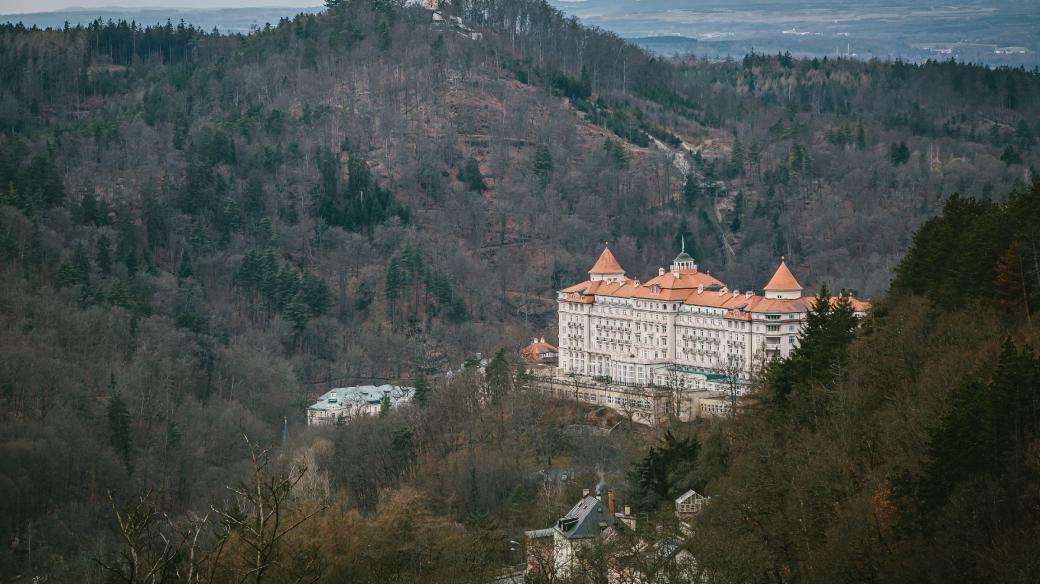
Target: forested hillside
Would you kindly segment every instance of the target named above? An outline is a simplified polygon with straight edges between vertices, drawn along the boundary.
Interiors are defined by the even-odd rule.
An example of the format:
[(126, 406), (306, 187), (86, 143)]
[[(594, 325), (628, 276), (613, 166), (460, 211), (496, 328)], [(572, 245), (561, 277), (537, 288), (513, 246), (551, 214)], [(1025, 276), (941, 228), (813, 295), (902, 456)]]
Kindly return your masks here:
[[(243, 36), (220, 36), (179, 24), (147, 27), (115, 22), (49, 31), (0, 26), (0, 345), (0, 524), (5, 574), (47, 574), (100, 581), (104, 572), (91, 559), (112, 550), (98, 528), (110, 523), (109, 490), (118, 503), (152, 490), (169, 512), (203, 512), (251, 467), (242, 434), (264, 444), (278, 443), (286, 418), (292, 447), (323, 449), (296, 441), (305, 405), (332, 384), (437, 376), (476, 351), (493, 352), (555, 327), (553, 289), (582, 278), (605, 239), (635, 277), (671, 259), (681, 236), (700, 264), (739, 289), (760, 287), (782, 254), (806, 285), (829, 283), (872, 295), (884, 291), (916, 228), (960, 191), (997, 207), (1015, 186), (1027, 184), (1040, 157), (1040, 79), (1033, 73), (942, 63), (922, 65), (752, 55), (734, 62), (660, 61), (608, 34), (564, 18), (539, 0), (456, 2), (447, 7), (482, 37), (432, 22), (430, 12), (389, 0), (353, 0)], [(460, 387), (426, 434), (402, 417), (398, 434), (339, 444), (323, 478), (349, 494), (338, 509), (368, 529), (400, 518), (372, 515), (391, 488), (420, 472), (430, 481), (415, 492), (394, 492), (421, 511), (437, 503), (435, 539), (492, 518), (514, 529), (529, 523), (517, 509), (534, 501), (531, 490), (505, 488), (560, 452), (557, 427), (577, 414), (534, 401), (523, 418), (505, 401), (495, 417), (482, 419), (475, 395), (501, 392), (505, 377)], [(492, 559), (509, 556), (499, 532), (489, 527), (457, 537), (497, 537)], [(451, 574), (466, 573), (476, 560), (453, 556)], [(548, 522), (566, 496), (538, 514)]]
[(718, 498), (696, 525), (691, 547), (712, 579), (722, 582), (1035, 582), (1040, 575), (1035, 543), (1040, 535), (1040, 359), (1036, 351), (1040, 337), (1036, 311), (1040, 301), (1040, 181), (1000, 204), (961, 198), (950, 198), (941, 215), (920, 228), (889, 292), (864, 323), (852, 323), (839, 311), (818, 310), (806, 330), (802, 345), (790, 359), (773, 366), (751, 406), (709, 438), (705, 448), (716, 455), (701, 457), (710, 492)]

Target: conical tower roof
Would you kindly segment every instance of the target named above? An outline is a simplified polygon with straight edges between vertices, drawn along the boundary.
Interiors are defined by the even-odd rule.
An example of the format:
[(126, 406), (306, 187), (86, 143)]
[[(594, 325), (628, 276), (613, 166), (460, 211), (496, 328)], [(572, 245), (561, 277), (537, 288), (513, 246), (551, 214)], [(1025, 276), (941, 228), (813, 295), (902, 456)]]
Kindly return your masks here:
[(803, 289), (787, 266), (784, 258), (782, 256), (781, 262), (777, 270), (764, 289), (766, 291), (801, 291)]
[(594, 266), (589, 270), (588, 274), (599, 274), (603, 275), (624, 274), (624, 270), (620, 265), (610, 250), (608, 246), (605, 245), (604, 249)]

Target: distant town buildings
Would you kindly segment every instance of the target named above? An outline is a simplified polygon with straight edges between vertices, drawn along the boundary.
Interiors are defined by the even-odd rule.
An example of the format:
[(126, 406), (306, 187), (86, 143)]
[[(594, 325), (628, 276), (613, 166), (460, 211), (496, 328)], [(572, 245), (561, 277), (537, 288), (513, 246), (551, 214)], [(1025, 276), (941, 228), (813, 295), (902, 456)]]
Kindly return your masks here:
[[(612, 407), (628, 414), (635, 421), (653, 425), (669, 414), (684, 419), (730, 415), (736, 399), (744, 393), (753, 371), (770, 359), (787, 357), (797, 347), (800, 331), (816, 297), (807, 295), (783, 259), (762, 293), (732, 289), (700, 268), (684, 248), (667, 269), (659, 268), (657, 276), (644, 282), (630, 278), (606, 246), (585, 281), (558, 291), (558, 367), (535, 369), (533, 386), (560, 398)], [(868, 303), (850, 297), (854, 311), (862, 317), (870, 307)]]
[(366, 385), (333, 389), (323, 395), (307, 409), (307, 422), (309, 426), (320, 425), (331, 425), (344, 423), (358, 416), (378, 415), (385, 401), (391, 408), (411, 400), (414, 394), (414, 388), (391, 385), (378, 386)]

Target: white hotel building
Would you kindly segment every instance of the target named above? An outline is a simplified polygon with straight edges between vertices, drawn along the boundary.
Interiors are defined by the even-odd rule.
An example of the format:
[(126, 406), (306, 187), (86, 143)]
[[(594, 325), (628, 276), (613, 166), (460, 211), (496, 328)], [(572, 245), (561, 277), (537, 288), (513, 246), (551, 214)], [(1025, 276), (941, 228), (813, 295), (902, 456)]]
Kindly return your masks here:
[[(756, 364), (772, 357), (787, 357), (798, 344), (799, 331), (816, 297), (803, 295), (803, 290), (783, 260), (762, 294), (732, 290), (710, 274), (700, 271), (693, 258), (683, 250), (668, 269), (660, 268), (657, 276), (645, 282), (629, 278), (606, 246), (584, 282), (566, 288), (558, 292), (559, 370), (564, 375), (586, 376), (623, 384), (691, 389), (721, 389), (719, 382), (734, 373), (746, 381)], [(869, 308), (869, 304), (852, 298), (853, 307), (862, 316)]]

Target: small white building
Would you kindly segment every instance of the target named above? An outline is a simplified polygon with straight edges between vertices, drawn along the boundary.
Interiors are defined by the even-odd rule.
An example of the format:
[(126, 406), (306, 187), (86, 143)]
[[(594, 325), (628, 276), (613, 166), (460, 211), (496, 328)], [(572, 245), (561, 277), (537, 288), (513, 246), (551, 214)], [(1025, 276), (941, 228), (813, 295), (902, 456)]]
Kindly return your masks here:
[(711, 498), (700, 494), (695, 491), (690, 489), (675, 500), (676, 515), (681, 518), (691, 516), (700, 512), (709, 502)]
[(414, 388), (386, 384), (379, 386), (368, 385), (333, 389), (319, 397), (317, 401), (307, 409), (307, 417), (308, 425), (332, 425), (346, 422), (355, 417), (365, 415), (378, 415), (384, 400), (388, 400), (391, 407), (396, 407), (411, 400), (414, 394)]

